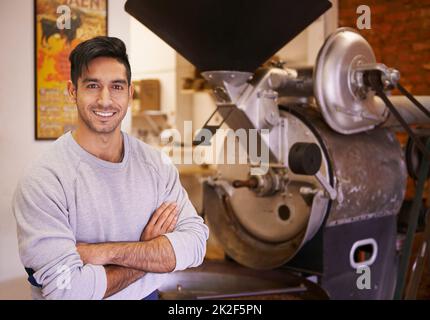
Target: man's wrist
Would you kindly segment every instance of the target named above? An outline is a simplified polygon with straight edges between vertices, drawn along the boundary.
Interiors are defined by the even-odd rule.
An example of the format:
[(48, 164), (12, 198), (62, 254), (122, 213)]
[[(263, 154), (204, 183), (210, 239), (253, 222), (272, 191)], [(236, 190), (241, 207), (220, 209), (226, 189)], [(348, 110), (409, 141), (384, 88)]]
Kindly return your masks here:
[(116, 261), (115, 256), (117, 253), (115, 249), (115, 246), (110, 243), (95, 243), (93, 244), (89, 243), (84, 244), (78, 244), (78, 250), (85, 265), (86, 264), (103, 265), (107, 265), (114, 264), (113, 261)]
[(103, 262), (103, 265), (116, 265), (115, 261), (119, 260), (118, 259), (118, 255), (121, 251), (116, 249), (119, 247), (114, 244), (116, 243), (101, 243), (99, 244), (95, 244), (97, 247), (98, 252), (100, 252), (100, 255)]

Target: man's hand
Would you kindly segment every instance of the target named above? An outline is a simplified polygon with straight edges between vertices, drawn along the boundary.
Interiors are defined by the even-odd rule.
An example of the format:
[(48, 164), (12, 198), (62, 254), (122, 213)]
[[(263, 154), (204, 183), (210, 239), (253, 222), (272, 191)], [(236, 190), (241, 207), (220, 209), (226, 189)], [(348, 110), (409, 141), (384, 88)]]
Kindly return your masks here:
[(140, 241), (148, 241), (153, 239), (164, 234), (171, 232), (175, 229), (178, 218), (178, 211), (176, 203), (163, 203), (155, 212), (152, 216), (148, 223), (141, 234)]

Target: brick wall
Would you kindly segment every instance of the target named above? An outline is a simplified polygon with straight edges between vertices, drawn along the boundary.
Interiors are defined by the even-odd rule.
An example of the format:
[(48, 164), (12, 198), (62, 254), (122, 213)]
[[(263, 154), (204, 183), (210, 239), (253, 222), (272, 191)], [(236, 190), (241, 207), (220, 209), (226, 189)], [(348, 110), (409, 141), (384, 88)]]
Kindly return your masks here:
[(371, 10), (371, 30), (358, 30), (370, 43), (375, 53), (377, 61), (398, 69), (401, 73), (401, 83), (415, 95), (430, 95), (430, 0), (339, 0), (339, 27), (346, 26), (356, 28), (356, 22), (358, 15), (355, 11), (359, 5), (368, 5)]

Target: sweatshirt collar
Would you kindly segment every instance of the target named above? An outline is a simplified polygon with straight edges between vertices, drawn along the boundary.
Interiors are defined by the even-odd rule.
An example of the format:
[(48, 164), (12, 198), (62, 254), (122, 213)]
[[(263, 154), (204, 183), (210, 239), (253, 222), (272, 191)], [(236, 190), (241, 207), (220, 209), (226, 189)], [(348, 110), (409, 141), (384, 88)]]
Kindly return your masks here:
[(65, 137), (68, 145), (73, 149), (73, 151), (79, 155), (81, 159), (82, 159), (97, 166), (102, 167), (114, 169), (119, 169), (123, 168), (127, 164), (129, 157), (129, 137), (125, 132), (121, 131), (123, 137), (124, 151), (124, 155), (122, 161), (118, 163), (110, 162), (99, 158), (93, 155), (80, 146), (75, 140), (72, 135), (71, 131), (67, 132)]

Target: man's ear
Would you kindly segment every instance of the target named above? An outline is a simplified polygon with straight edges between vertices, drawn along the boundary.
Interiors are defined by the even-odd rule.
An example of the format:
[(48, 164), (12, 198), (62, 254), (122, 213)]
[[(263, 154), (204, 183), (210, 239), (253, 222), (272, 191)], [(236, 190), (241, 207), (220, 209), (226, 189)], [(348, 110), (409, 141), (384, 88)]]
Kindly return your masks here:
[(133, 100), (133, 97), (135, 88), (133, 83), (131, 83), (129, 87), (129, 100)]
[(77, 94), (76, 92), (77, 88), (75, 86), (72, 81), (69, 80), (67, 84), (68, 91), (69, 95), (74, 102), (76, 103)]

